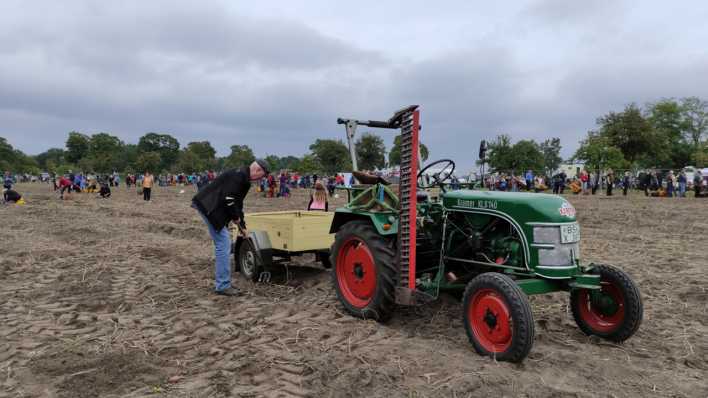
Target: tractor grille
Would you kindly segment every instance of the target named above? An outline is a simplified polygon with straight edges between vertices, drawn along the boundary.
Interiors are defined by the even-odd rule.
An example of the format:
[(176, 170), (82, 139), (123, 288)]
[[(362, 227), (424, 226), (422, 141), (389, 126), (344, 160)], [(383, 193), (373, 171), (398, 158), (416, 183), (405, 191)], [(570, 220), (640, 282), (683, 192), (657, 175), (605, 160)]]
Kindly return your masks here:
[(579, 256), (579, 246), (578, 242), (561, 244), (560, 227), (556, 226), (544, 226), (542, 227), (534, 227), (533, 231), (534, 237), (534, 243), (538, 249), (538, 258), (539, 266), (548, 267), (565, 267), (574, 265)]

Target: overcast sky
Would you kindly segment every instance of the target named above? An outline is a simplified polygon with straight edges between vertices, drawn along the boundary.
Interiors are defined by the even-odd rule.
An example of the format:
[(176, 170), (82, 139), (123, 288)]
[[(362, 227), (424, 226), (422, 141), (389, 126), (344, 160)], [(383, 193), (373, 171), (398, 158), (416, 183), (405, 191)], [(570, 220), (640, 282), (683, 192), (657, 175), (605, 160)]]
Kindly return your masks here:
[[(421, 104), (422, 141), (431, 148), (431, 158), (451, 157), (464, 169), (473, 167), (480, 141), (506, 132), (515, 139), (561, 137), (564, 157), (570, 155), (597, 117), (633, 101), (641, 105), (665, 97), (708, 96), (708, 2), (555, 0), (500, 2), (447, 1), (360, 1), (354, 2), (306, 1), (239, 2), (235, 1), (1, 1), (0, 6), (0, 135), (25, 153), (36, 154), (52, 147), (63, 147), (68, 131), (111, 133), (132, 144), (148, 131), (172, 133), (182, 144), (209, 139), (222, 157), (232, 144), (247, 144), (258, 154), (303, 155), (315, 138), (344, 138), (344, 128), (335, 124), (336, 118), (386, 119), (397, 109), (409, 104)], [(390, 145), (392, 132), (378, 130)]]

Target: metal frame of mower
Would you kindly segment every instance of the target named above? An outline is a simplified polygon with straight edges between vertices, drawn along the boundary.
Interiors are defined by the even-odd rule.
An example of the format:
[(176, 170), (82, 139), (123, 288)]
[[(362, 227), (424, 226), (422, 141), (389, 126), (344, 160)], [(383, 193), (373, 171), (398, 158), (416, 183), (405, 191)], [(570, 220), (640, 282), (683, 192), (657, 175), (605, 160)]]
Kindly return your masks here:
[[(532, 349), (534, 336), (534, 322), (527, 295), (564, 291), (570, 292), (571, 310), (578, 326), (586, 334), (599, 336), (617, 342), (624, 341), (636, 332), (642, 320), (643, 309), (639, 291), (629, 276), (619, 269), (607, 265), (581, 264), (579, 257), (579, 227), (575, 218), (575, 209), (559, 195), (487, 192), (464, 190), (446, 192), (444, 183), (454, 171), (454, 162), (447, 160), (433, 162), (418, 172), (418, 143), (420, 113), (416, 105), (397, 112), (386, 122), (338, 119), (338, 123), (345, 124), (351, 150), (357, 125), (401, 130), (401, 178), (397, 195), (383, 183), (351, 187), (348, 205), (336, 210), (330, 231), (337, 234), (330, 252), (333, 282), (337, 296), (347, 311), (355, 316), (385, 321), (395, 313), (395, 305), (417, 305), (436, 299), (442, 290), (462, 297), (464, 326), (470, 341), (478, 353), (513, 362), (522, 361)], [(432, 175), (433, 184), (427, 184), (422, 177), (428, 169), (441, 163), (447, 165)], [(428, 200), (425, 189), (438, 186), (442, 192), (438, 201)]]

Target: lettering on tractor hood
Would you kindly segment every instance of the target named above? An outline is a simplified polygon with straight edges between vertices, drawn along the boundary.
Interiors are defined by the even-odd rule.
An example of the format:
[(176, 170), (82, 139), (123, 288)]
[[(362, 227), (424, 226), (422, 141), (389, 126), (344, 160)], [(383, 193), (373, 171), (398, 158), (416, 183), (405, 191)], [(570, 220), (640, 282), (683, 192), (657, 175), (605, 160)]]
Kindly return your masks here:
[(576, 211), (574, 207), (568, 202), (564, 201), (559, 209), (559, 213), (563, 216), (567, 217), (572, 218), (576, 216)]
[(470, 199), (458, 199), (457, 206), (464, 207), (472, 208), (493, 209), (497, 209), (497, 200), (492, 200), (476, 199), (478, 200)]

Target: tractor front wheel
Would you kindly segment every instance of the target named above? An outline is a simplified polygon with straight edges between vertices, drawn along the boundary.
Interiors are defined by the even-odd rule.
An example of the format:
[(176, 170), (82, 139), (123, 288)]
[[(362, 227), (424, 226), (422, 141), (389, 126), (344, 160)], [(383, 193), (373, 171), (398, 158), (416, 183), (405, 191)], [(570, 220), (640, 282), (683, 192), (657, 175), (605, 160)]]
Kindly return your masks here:
[(469, 282), (465, 290), (463, 301), (463, 316), (465, 328), (469, 339), (479, 355), (491, 356), (501, 361), (518, 362), (522, 361), (529, 353), (533, 344), (534, 336), (534, 324), (532, 312), (527, 297), (513, 280), (507, 276), (499, 273), (491, 272), (479, 275)]
[(601, 290), (577, 289), (572, 291), (570, 303), (573, 316), (580, 329), (587, 335), (595, 335), (616, 342), (621, 342), (632, 336), (640, 326), (643, 316), (643, 306), (639, 290), (631, 278), (623, 271), (609, 265), (598, 265), (592, 269), (591, 273), (600, 275)]
[(352, 221), (343, 225), (337, 233), (330, 254), (330, 261), (333, 265), (332, 276), (336, 293), (340, 301), (348, 312), (357, 317), (382, 321), (387, 320), (392, 314), (395, 302), (395, 288), (398, 278), (398, 271), (395, 259), (395, 252), (390, 240), (379, 235), (376, 230), (370, 223), (362, 221)]

